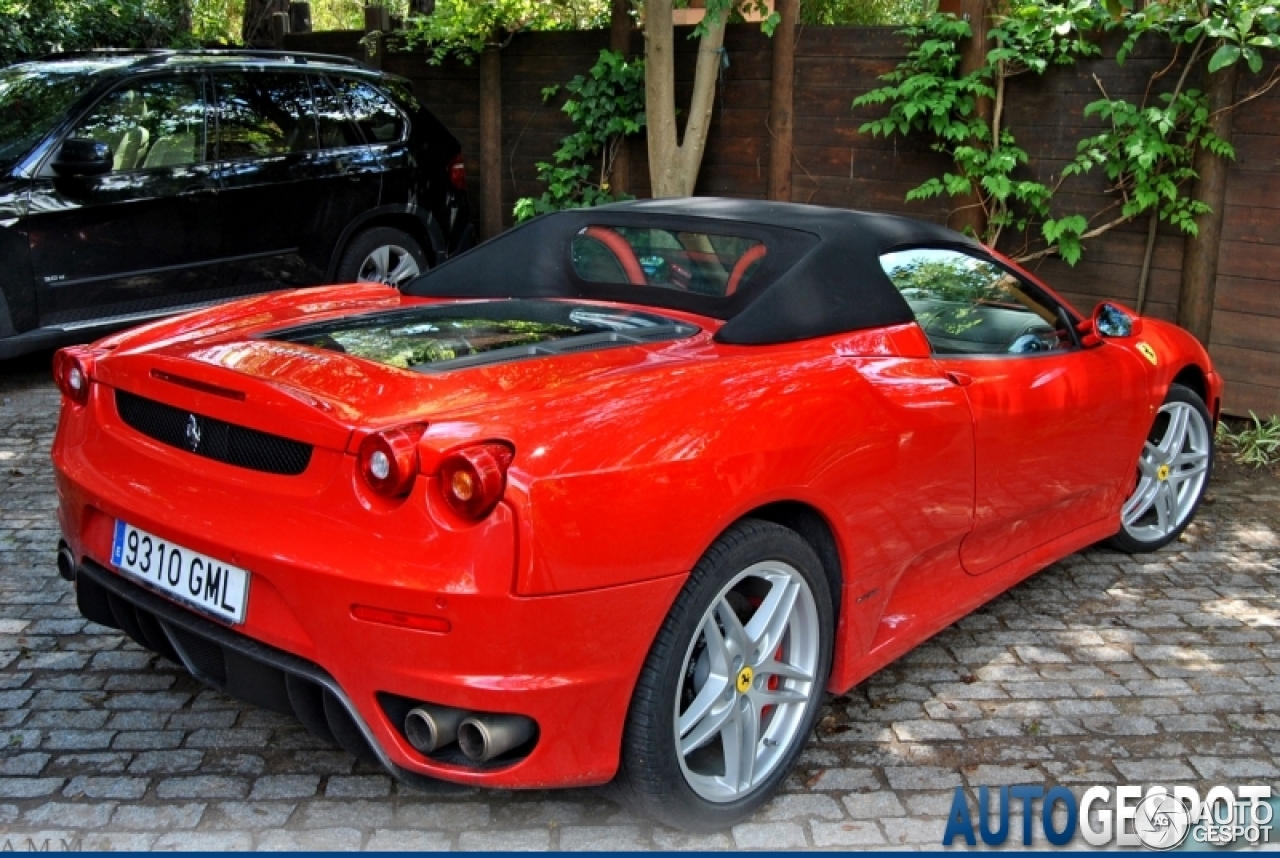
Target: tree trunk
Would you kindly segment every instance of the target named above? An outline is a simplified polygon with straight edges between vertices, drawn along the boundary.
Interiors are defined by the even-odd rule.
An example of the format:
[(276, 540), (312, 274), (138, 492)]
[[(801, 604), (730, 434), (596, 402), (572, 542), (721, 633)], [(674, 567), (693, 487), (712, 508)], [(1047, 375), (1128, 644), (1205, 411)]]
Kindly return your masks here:
[[(973, 36), (961, 47), (962, 53), (959, 73), (962, 77), (983, 66), (986, 60), (989, 23), (986, 13), (986, 0), (940, 0), (939, 11), (952, 13), (969, 22)], [(985, 236), (987, 228), (987, 218), (978, 193), (972, 192), (961, 197), (954, 198), (958, 205), (948, 218), (948, 226), (956, 230), (969, 232), (980, 240)], [(994, 107), (990, 99), (982, 98), (976, 106), (978, 115), (990, 125)], [(992, 141), (995, 146), (999, 141)]]
[[(1203, 148), (1197, 148), (1193, 165), (1198, 175), (1194, 197), (1209, 206), (1209, 212), (1196, 218), (1198, 236), (1185, 238), (1183, 267), (1178, 309), (1178, 323), (1189, 331), (1205, 346), (1209, 346), (1214, 306), (1218, 263), (1226, 200), (1228, 166), (1227, 161)], [(1209, 75), (1205, 84), (1212, 116), (1210, 127), (1215, 134), (1227, 142), (1231, 142), (1234, 92), (1240, 61)]]
[(793, 116), (795, 70), (795, 34), (800, 0), (777, 0), (775, 7), (781, 18), (772, 38), (772, 73), (770, 95), (769, 129), (770, 133), (768, 198), (772, 200), (790, 201), (792, 196)]
[(693, 93), (683, 143), (678, 141), (675, 99), (672, 0), (647, 0), (645, 7), (646, 67), (646, 119), (652, 194), (656, 198), (692, 195), (706, 142), (715, 94), (715, 86), (720, 66), (720, 50), (723, 45), (727, 9), (714, 15), (708, 14), (707, 31), (700, 39)]
[[(633, 22), (630, 14), (631, 0), (611, 0), (611, 20), (610, 49), (626, 58), (630, 57), (630, 45)], [(610, 191), (616, 195), (628, 194), (630, 190), (630, 141), (624, 136), (619, 136), (610, 177)], [(609, 157), (607, 151), (603, 157)]]
[(481, 198), (481, 226), (482, 238), (489, 239), (499, 234), (503, 228), (502, 186), (501, 53), (497, 46), (489, 46), (481, 53), (479, 61), (480, 93), (480, 114), (479, 119)]

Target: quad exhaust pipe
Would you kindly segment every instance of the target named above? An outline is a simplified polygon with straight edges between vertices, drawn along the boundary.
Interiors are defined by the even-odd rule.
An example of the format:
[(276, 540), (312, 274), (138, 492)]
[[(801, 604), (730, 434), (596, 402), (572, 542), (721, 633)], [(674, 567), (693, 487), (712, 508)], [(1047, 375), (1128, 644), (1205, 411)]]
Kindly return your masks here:
[(458, 744), (464, 755), (474, 763), (483, 763), (525, 743), (534, 736), (535, 728), (534, 722), (525, 716), (510, 714), (494, 714), (490, 715), (472, 715), (463, 720), (458, 729)]
[(58, 547), (56, 565), (60, 576), (65, 580), (70, 581), (74, 580), (76, 563), (74, 555), (65, 541), (60, 541)]
[(428, 755), (457, 742), (462, 754), (475, 763), (484, 763), (528, 742), (536, 733), (535, 721), (525, 716), (512, 714), (494, 714), (472, 713), (451, 707), (422, 703), (410, 710), (404, 718), (404, 734), (411, 745), (419, 752)]
[(405, 719), (404, 730), (407, 739), (414, 748), (424, 754), (429, 754), (456, 741), (459, 725), (467, 714), (462, 710), (428, 704), (422, 704), (410, 710)]

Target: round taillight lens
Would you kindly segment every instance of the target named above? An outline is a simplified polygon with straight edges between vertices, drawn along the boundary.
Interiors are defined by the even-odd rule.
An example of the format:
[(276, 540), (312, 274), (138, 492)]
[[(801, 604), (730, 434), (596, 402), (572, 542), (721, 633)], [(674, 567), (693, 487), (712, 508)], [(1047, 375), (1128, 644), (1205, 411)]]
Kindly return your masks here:
[(467, 519), (478, 521), (487, 516), (501, 499), (505, 490), (507, 471), (513, 456), (512, 449), (503, 443), (489, 442), (458, 450), (444, 458), (439, 467), (440, 489), (446, 503), (454, 512)]
[(82, 355), (71, 349), (62, 349), (55, 354), (53, 368), (54, 380), (61, 393), (75, 405), (84, 405), (88, 400), (89, 396), (90, 378), (89, 363)]
[(364, 480), (375, 493), (387, 497), (402, 497), (408, 493), (418, 470), (417, 443), (426, 427), (416, 424), (409, 426), (389, 429), (369, 435), (361, 443), (358, 455), (358, 468)]

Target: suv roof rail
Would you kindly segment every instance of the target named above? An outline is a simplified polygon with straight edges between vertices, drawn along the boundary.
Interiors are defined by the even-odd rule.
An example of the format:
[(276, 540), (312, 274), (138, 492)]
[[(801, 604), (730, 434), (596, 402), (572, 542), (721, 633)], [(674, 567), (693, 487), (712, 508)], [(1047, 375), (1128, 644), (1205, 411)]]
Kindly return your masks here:
[(110, 48), (96, 48), (83, 50), (52, 52), (35, 58), (36, 62), (102, 57), (126, 58), (132, 56), (148, 58), (155, 55), (168, 54), (173, 52), (165, 49), (132, 49)]
[(171, 60), (192, 57), (215, 57), (261, 59), (284, 61), (300, 64), (306, 64), (311, 61), (354, 67), (360, 67), (360, 62), (347, 56), (300, 51), (226, 48), (228, 49), (200, 49), (176, 51), (151, 51), (135, 65), (143, 66), (160, 64)]

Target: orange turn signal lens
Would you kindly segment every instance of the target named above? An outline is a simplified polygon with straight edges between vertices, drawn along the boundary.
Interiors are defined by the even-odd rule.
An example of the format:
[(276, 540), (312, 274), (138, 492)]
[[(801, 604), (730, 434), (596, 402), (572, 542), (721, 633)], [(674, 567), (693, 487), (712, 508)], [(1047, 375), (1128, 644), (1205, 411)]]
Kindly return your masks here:
[(443, 459), (439, 468), (441, 492), (447, 505), (460, 516), (473, 521), (480, 521), (489, 514), (501, 499), (505, 490), (507, 470), (513, 457), (513, 451), (507, 444), (498, 442), (485, 442), (453, 452)]

